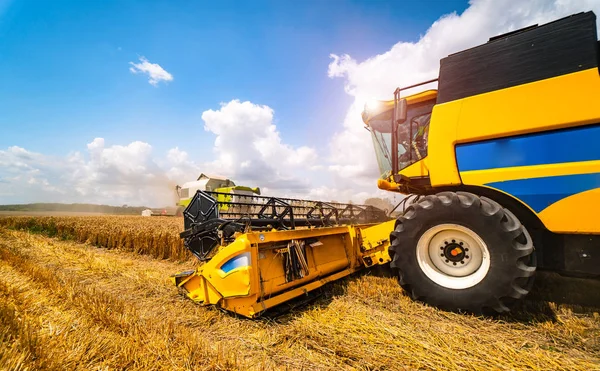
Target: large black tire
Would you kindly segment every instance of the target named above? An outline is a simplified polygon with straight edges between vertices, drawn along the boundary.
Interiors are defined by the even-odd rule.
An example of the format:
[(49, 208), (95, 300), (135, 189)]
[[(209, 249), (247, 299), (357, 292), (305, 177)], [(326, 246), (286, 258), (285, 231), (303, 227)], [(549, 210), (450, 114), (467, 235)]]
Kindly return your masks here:
[[(478, 314), (490, 314), (508, 312), (518, 300), (527, 295), (532, 286), (536, 268), (536, 259), (532, 240), (527, 230), (511, 212), (492, 200), (464, 192), (442, 192), (435, 195), (430, 195), (409, 206), (404, 214), (398, 218), (395, 228), (390, 237), (391, 243), (389, 250), (392, 260), (390, 266), (397, 271), (399, 282), (408, 295), (414, 299), (449, 311), (462, 311)], [(479, 278), (469, 281), (465, 278), (457, 277), (462, 283), (480, 281), (469, 287), (450, 288), (456, 278), (437, 269), (437, 265), (446, 270), (453, 270), (452, 266), (464, 264), (468, 242), (458, 244), (450, 237), (446, 240), (454, 230), (451, 225), (459, 229), (465, 227), (477, 236), (468, 241), (483, 241), (481, 262), (488, 256), (487, 267), (477, 274)], [(440, 228), (444, 232), (442, 240), (431, 238)], [(440, 259), (432, 252), (440, 245)], [(422, 246), (428, 246), (426, 256)], [(482, 262), (479, 267), (487, 266)], [(444, 247), (453, 246), (450, 250)], [(430, 241), (429, 245), (422, 241)], [(456, 256), (462, 257), (460, 262)]]

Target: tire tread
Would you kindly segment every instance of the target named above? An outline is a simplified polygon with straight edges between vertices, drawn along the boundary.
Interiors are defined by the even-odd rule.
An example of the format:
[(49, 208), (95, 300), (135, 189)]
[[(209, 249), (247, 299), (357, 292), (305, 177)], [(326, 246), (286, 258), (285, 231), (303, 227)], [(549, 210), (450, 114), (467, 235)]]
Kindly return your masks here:
[[(466, 192), (441, 192), (434, 195), (429, 195), (410, 205), (404, 214), (398, 218), (395, 229), (390, 235), (390, 246), (391, 268), (397, 271), (399, 283), (411, 298), (442, 308), (450, 308), (454, 310), (464, 310), (477, 314), (486, 314), (490, 310), (495, 313), (507, 313), (515, 303), (527, 295), (531, 289), (536, 271), (536, 262), (534, 246), (530, 235), (514, 214), (491, 199)], [(444, 212), (466, 214), (480, 217), (488, 225), (510, 243), (509, 255), (513, 265), (508, 268), (513, 280), (487, 297), (473, 298), (472, 302), (463, 299), (459, 309), (450, 295), (439, 295), (431, 290), (432, 283), (442, 291), (451, 289), (442, 288), (431, 281), (424, 283), (422, 277), (414, 277), (408, 273), (414, 270), (408, 264), (416, 264), (418, 269), (416, 261), (410, 262), (406, 255), (411, 250), (402, 250), (408, 245), (414, 248), (421, 234)], [(492, 262), (489, 274), (500, 274), (492, 271), (496, 263)]]

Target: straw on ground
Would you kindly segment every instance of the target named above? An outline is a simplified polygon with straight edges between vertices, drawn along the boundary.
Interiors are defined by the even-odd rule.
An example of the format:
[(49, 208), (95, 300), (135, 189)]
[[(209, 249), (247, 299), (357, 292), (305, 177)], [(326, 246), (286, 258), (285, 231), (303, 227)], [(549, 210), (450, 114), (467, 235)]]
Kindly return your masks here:
[[(151, 257), (159, 254), (139, 255), (137, 246), (108, 249), (0, 227), (0, 369), (22, 370), (59, 369), (197, 370), (201, 369), (378, 370), (428, 369), (507, 370), (531, 369), (548, 370), (583, 370), (600, 369), (600, 316), (591, 308), (580, 308), (528, 300), (522, 310), (509, 317), (493, 319), (443, 312), (409, 300), (393, 278), (362, 274), (328, 286), (317, 301), (276, 319), (246, 320), (209, 308), (200, 307), (179, 294), (168, 278), (170, 274), (190, 268), (193, 261), (159, 260)], [(111, 224), (122, 222), (118, 217)]]

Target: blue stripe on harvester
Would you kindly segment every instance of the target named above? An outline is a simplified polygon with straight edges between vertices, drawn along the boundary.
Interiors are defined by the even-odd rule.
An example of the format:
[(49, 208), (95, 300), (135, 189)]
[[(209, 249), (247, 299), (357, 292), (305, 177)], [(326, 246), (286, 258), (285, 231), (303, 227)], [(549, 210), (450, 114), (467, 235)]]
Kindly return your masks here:
[(247, 252), (236, 256), (232, 258), (222, 265), (220, 269), (225, 273), (227, 273), (237, 268), (249, 266), (250, 262), (250, 254), (251, 253)]
[(600, 160), (600, 125), (588, 126), (499, 139), (460, 145), (456, 145), (456, 155), (459, 171), (482, 170), (486, 169), (559, 163), (596, 160)]
[(513, 195), (529, 205), (533, 209), (538, 213), (553, 203), (572, 195), (582, 192), (600, 187), (600, 173), (594, 173), (592, 174), (585, 174), (558, 176), (515, 180), (490, 183), (487, 185)]

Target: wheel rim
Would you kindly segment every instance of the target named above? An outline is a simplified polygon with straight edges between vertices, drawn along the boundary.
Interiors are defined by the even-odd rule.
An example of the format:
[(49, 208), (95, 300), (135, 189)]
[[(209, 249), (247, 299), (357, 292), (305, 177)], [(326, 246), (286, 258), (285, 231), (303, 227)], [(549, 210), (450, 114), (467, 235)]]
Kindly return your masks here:
[(432, 281), (441, 286), (452, 289), (464, 289), (474, 286), (483, 280), (489, 271), (490, 265), (489, 251), (486, 244), (475, 232), (468, 228), (457, 224), (441, 224), (428, 229), (421, 237), (417, 244), (417, 260), (421, 269)]

